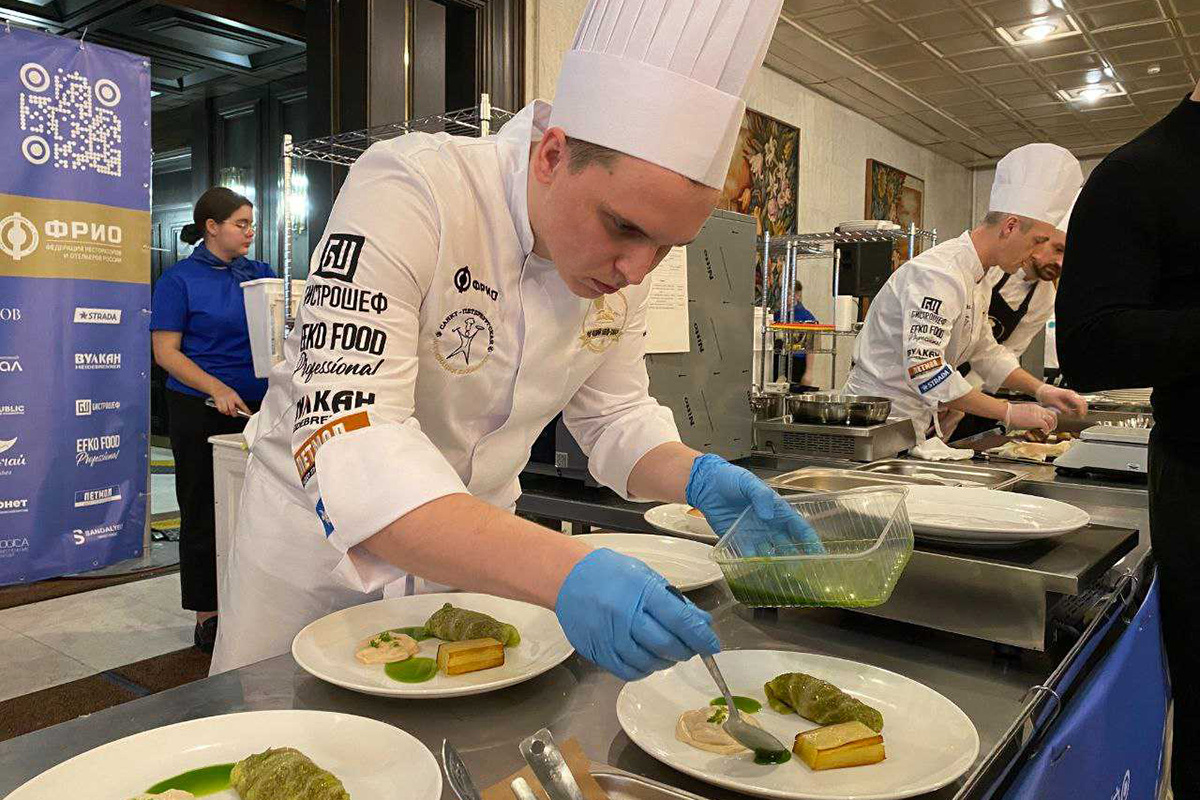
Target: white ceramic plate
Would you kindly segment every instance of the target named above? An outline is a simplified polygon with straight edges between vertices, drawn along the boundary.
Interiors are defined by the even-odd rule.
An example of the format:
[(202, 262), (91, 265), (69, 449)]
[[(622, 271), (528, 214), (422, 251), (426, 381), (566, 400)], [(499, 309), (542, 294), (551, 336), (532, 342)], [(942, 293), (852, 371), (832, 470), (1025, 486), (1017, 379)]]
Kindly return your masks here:
[[(439, 800), (442, 784), (438, 763), (426, 747), (409, 734), (386, 723), (348, 714), (303, 710), (278, 710), (241, 713), (203, 718), (149, 730), (101, 746), (66, 761), (37, 776), (8, 796), (7, 800), (58, 800), (69, 797), (121, 800), (136, 796), (158, 783), (188, 771), (237, 761), (272, 747), (293, 746), (341, 780), (350, 796), (400, 800)], [(237, 792), (231, 789), (206, 796), (212, 800), (238, 800)]]
[(914, 486), (907, 487), (906, 507), (915, 535), (945, 543), (956, 543), (982, 545), (1012, 545), (1064, 535), (1086, 526), (1091, 521), (1088, 513), (1071, 505), (1051, 499), (980, 488)]
[(719, 692), (698, 658), (625, 686), (617, 701), (618, 718), (627, 735), (647, 753), (673, 768), (712, 784), (754, 795), (789, 800), (883, 800), (921, 795), (945, 786), (963, 774), (976, 760), (980, 741), (974, 725), (958, 707), (937, 692), (909, 678), (868, 665), (820, 655), (777, 651), (728, 651), (715, 656), (732, 692), (762, 701), (763, 709), (757, 716), (761, 726), (790, 747), (797, 733), (817, 726), (797, 716), (780, 714), (768, 708), (762, 685), (785, 672), (803, 672), (827, 680), (883, 713), (886, 761), (869, 766), (814, 772), (797, 758), (777, 766), (755, 765), (751, 755), (723, 756), (695, 749), (676, 740), (674, 730), (681, 713), (706, 706)]
[(653, 527), (668, 534), (698, 541), (714, 544), (718, 541), (718, 537), (703, 517), (695, 517), (687, 513), (691, 507), (685, 504), (674, 503), (656, 506), (644, 512), (644, 519)]
[[(481, 594), (447, 593), (388, 598), (338, 611), (309, 624), (294, 639), (291, 652), (298, 664), (315, 677), (346, 688), (373, 695), (419, 699), (462, 696), (484, 693), (526, 681), (555, 667), (574, 652), (552, 611), (526, 603)], [(353, 655), (361, 641), (387, 629), (423, 625), (431, 614), (448, 602), (455, 606), (485, 613), (518, 629), (522, 639), (518, 646), (505, 649), (506, 663), (501, 667), (450, 677), (440, 672), (428, 682), (413, 684), (399, 682), (386, 675), (383, 665), (363, 665)], [(431, 639), (421, 642), (420, 657), (435, 658), (440, 640)]]
[(641, 560), (682, 591), (690, 591), (710, 585), (722, 579), (722, 573), (718, 565), (711, 560), (712, 546), (699, 542), (668, 536), (627, 533), (585, 534), (576, 538), (597, 547), (604, 547)]

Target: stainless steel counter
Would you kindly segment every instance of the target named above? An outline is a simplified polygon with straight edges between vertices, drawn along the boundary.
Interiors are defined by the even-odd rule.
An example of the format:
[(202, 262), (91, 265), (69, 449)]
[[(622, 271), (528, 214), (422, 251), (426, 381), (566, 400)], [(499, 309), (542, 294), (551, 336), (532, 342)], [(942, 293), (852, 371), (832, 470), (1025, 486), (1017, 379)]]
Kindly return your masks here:
[[(622, 683), (577, 657), (531, 682), (479, 697), (430, 701), (394, 701), (361, 695), (329, 685), (302, 672), (287, 655), (0, 743), (0, 797), (47, 768), (98, 745), (150, 728), (206, 716), (261, 709), (322, 709), (373, 717), (403, 728), (436, 752), (445, 736), (459, 749), (480, 787), (487, 786), (523, 766), (516, 744), (525, 736), (547, 725), (559, 740), (577, 737), (590, 758), (720, 800), (743, 797), (696, 781), (663, 766), (640, 751), (619, 729), (614, 704)], [(833, 610), (783, 611), (776, 620), (756, 619), (720, 585), (691, 595), (714, 615), (717, 632), (728, 649), (783, 649), (819, 653), (865, 662), (900, 673), (927, 684), (958, 704), (975, 723), (981, 738), (981, 759), (988, 754), (1021, 710), (1027, 689), (1044, 681), (1054, 668), (1055, 658), (1027, 653), (1019, 659), (1001, 659), (985, 643)], [(953, 785), (928, 797), (951, 798), (955, 792)], [(452, 800), (447, 787), (442, 800)]]
[[(251, 710), (290, 708), (332, 710), (378, 718), (407, 730), (435, 751), (444, 736), (457, 746), (480, 786), (487, 786), (523, 765), (516, 747), (521, 738), (546, 725), (559, 739), (578, 737), (590, 758), (719, 800), (742, 797), (683, 776), (645, 755), (619, 730), (614, 705), (622, 683), (577, 657), (528, 683), (479, 697), (431, 701), (393, 701), (356, 694), (324, 683), (300, 671), (289, 654), (236, 671), (145, 698), (0, 744), (0, 797), (42, 771), (74, 755), (123, 736), (188, 719)], [(981, 737), (980, 763), (1003, 761), (1022, 712), (1031, 709), (1025, 695), (1062, 667), (1063, 651), (1002, 656), (988, 642), (837, 610), (788, 610), (759, 616), (733, 601), (723, 584), (692, 594), (696, 602), (713, 613), (718, 634), (728, 649), (789, 649), (847, 658), (892, 670), (929, 685), (959, 705), (973, 721)], [(627, 530), (649, 530), (641, 516), (647, 506), (622, 501), (606, 490), (532, 478), (518, 507), (529, 513)], [(1145, 488), (1059, 478), (1051, 468), (1029, 466), (1020, 490), (1084, 505), (1097, 523), (1138, 528), (1147, 536)], [(753, 459), (746, 465), (765, 476), (807, 466), (839, 466), (838, 460)], [(957, 797), (957, 785), (927, 796), (942, 799)]]

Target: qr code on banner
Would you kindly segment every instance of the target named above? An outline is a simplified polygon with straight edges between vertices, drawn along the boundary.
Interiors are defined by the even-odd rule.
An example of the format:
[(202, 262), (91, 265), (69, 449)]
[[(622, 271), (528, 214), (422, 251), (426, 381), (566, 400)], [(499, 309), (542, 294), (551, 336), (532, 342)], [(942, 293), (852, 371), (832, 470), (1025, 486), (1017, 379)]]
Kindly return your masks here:
[(99, 79), (93, 82), (77, 71), (66, 72), (60, 68), (53, 76), (41, 65), (31, 62), (20, 67), (19, 76), (25, 91), (21, 93), (19, 103), (20, 129), (26, 134), (21, 143), (22, 156), (32, 164), (40, 165), (52, 160), (56, 169), (88, 171), (115, 177), (121, 177), (122, 122), (114, 109), (121, 101), (121, 92), (116, 83), (108, 79)]

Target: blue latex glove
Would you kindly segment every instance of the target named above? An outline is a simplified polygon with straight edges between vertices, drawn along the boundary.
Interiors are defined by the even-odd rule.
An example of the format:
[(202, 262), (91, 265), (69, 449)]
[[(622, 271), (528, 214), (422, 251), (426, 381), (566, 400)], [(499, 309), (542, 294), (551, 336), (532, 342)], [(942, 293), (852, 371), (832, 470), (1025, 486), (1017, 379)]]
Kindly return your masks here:
[(758, 555), (820, 554), (825, 552), (818, 536), (810, 524), (773, 490), (748, 470), (731, 464), (716, 454), (705, 454), (694, 459), (686, 489), (687, 502), (702, 512), (710, 525), (719, 536), (723, 536), (749, 506), (754, 514), (746, 518), (739, 530), (745, 534), (740, 537), (742, 555)]
[(639, 560), (605, 549), (598, 549), (579, 561), (564, 580), (557, 598), (555, 611), (568, 640), (581, 655), (626, 681), (633, 681), (699, 654), (712, 654), (720, 651), (720, 643), (711, 629), (711, 616), (687, 600), (670, 592), (666, 580)]

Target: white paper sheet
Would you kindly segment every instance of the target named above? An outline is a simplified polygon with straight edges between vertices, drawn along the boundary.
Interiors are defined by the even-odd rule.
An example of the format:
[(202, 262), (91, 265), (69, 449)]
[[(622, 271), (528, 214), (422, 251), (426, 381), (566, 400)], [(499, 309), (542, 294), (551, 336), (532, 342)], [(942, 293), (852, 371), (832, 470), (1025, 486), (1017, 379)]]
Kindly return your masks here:
[(676, 353), (689, 351), (691, 339), (688, 302), (687, 265), (687, 251), (685, 247), (674, 247), (651, 273), (651, 286), (648, 298), (646, 353)]

